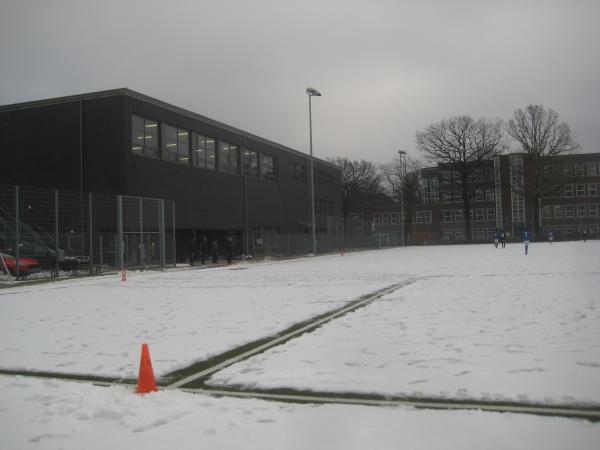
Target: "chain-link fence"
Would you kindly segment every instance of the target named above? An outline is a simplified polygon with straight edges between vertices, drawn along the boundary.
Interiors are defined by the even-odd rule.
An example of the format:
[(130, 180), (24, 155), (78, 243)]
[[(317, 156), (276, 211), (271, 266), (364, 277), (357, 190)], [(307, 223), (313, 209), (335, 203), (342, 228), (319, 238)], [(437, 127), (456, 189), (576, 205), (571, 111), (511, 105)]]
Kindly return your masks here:
[[(384, 244), (373, 231), (371, 223), (357, 217), (351, 218), (328, 216), (317, 216), (316, 227), (316, 246), (317, 254), (347, 251), (359, 249), (378, 248), (386, 246), (399, 245), (399, 239)], [(280, 233), (276, 230), (264, 230), (252, 232), (248, 237), (248, 246), (247, 253), (253, 257), (280, 257), (311, 254), (313, 249), (311, 228), (307, 226), (303, 233)]]
[(168, 200), (78, 192), (6, 185), (0, 185), (0, 273), (9, 273), (14, 277), (55, 277), (66, 274), (99, 273), (108, 270), (131, 268), (161, 268), (175, 264), (175, 203)]

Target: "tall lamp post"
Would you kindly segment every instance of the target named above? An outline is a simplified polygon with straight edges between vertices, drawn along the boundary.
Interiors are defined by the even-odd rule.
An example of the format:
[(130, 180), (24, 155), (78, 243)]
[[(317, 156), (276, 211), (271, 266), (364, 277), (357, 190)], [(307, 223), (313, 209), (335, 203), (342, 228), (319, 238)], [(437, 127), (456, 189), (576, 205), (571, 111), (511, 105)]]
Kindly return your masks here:
[(405, 248), (405, 220), (404, 207), (403, 194), (404, 188), (405, 166), (405, 161), (404, 159), (406, 155), (406, 151), (399, 150), (398, 152), (400, 160), (400, 168), (401, 172), (400, 189), (401, 211), (402, 233), (402, 247)]
[(306, 90), (309, 101), (309, 122), (310, 144), (310, 185), (311, 207), (311, 215), (312, 237), (312, 241), (313, 255), (316, 255), (316, 225), (315, 206), (314, 183), (314, 170), (313, 155), (312, 132), (312, 119), (311, 100), (313, 96), (321, 96), (320, 92), (310, 87), (309, 86)]

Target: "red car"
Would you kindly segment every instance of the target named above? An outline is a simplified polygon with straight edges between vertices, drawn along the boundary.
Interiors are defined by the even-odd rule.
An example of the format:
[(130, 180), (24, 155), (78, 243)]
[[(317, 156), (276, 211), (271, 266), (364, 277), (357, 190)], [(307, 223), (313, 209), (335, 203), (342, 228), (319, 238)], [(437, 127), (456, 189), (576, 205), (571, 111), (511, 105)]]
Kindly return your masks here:
[[(19, 257), (19, 276), (27, 276), (31, 274), (39, 272), (41, 268), (38, 260), (31, 258), (23, 257)], [(12, 276), (16, 276), (17, 268), (16, 259), (12, 256), (8, 254), (4, 253), (0, 253), (0, 269), (2, 273), (6, 273), (6, 267)]]

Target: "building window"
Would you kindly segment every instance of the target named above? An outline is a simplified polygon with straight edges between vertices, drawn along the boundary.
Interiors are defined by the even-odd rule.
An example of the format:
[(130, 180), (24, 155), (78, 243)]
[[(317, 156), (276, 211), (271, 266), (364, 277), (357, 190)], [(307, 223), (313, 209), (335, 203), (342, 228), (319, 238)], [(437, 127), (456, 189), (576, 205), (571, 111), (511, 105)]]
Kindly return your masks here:
[(325, 172), (318, 170), (314, 170), (315, 180), (315, 185), (318, 187), (328, 189), (332, 189), (333, 185), (333, 178), (331, 173)]
[(294, 180), (299, 182), (306, 183), (307, 179), (307, 173), (306, 166), (296, 163), (292, 163), (292, 167), (293, 177)]
[(439, 199), (439, 185), (437, 177), (424, 177), (421, 182), (422, 186), (423, 198), (422, 197), (423, 204), (433, 204), (438, 203)]
[(138, 116), (132, 114), (132, 132), (131, 151), (135, 154), (159, 158), (158, 129), (158, 122)]
[(480, 240), (485, 240), (486, 238), (486, 230), (484, 229), (479, 228), (475, 229), (475, 239)]
[(564, 186), (564, 196), (567, 197), (573, 197), (573, 192), (574, 192), (572, 183)]
[(443, 222), (447, 223), (451, 223), (452, 221), (452, 211), (450, 210), (444, 210), (443, 212), (442, 210)]
[(244, 171), (245, 175), (250, 177), (259, 178), (259, 168), (258, 164), (259, 156), (258, 152), (246, 149), (243, 150), (244, 160)]
[(455, 240), (464, 240), (464, 231), (462, 230), (456, 230), (454, 234), (455, 238)]
[(477, 208), (475, 211), (475, 218), (476, 222), (483, 222), (485, 221), (485, 217), (484, 212), (485, 210), (481, 208)]
[(587, 185), (588, 190), (587, 192), (589, 197), (596, 197), (598, 194), (598, 184), (596, 183), (592, 183)]
[(162, 124), (162, 135), (161, 144), (162, 150), (162, 159), (183, 164), (189, 164), (189, 132), (167, 124)]
[(594, 162), (592, 163), (586, 163), (586, 175), (589, 176), (594, 176), (599, 174), (598, 169), (599, 169), (598, 164), (599, 163)]
[(486, 208), (486, 221), (495, 221), (496, 219), (496, 213), (494, 208)]
[(382, 213), (381, 215), (382, 221), (382, 225), (388, 225), (390, 221), (390, 215), (387, 213)]
[(333, 215), (333, 202), (327, 200), (316, 198), (315, 201), (315, 213), (316, 215), (325, 216), (329, 216)]
[(276, 165), (276, 160), (273, 156), (262, 154), (260, 154), (260, 170), (262, 179), (271, 181), (275, 181), (277, 176)]
[(598, 217), (598, 204), (592, 204), (590, 205), (589, 206), (589, 217)]
[(218, 149), (219, 147), (219, 171), (229, 173), (236, 174), (240, 174), (239, 165), (239, 146), (231, 144), (219, 140)]
[(193, 165), (196, 167), (204, 168), (212, 170), (216, 170), (215, 143), (215, 139), (207, 136), (200, 135), (196, 133), (192, 133), (192, 149)]
[(543, 218), (548, 219), (550, 219), (552, 216), (552, 207), (550, 206), (545, 206), (544, 205), (542, 215), (543, 213)]
[(587, 215), (587, 205), (577, 205), (577, 217), (586, 217)]
[(562, 196), (562, 187), (558, 187), (554, 193), (554, 197), (557, 198), (561, 198)]
[(585, 165), (583, 164), (576, 164), (574, 167), (576, 176), (584, 176), (585, 174)]
[(391, 213), (390, 218), (390, 223), (393, 224), (398, 224), (399, 213)]
[(415, 217), (415, 222), (419, 224), (425, 223), (428, 224), (432, 222), (432, 214), (431, 210), (426, 210), (428, 211), (417, 211)]
[(555, 205), (553, 208), (554, 218), (562, 218), (563, 216), (563, 209), (562, 205)]
[(563, 215), (567, 218), (573, 218), (574, 216), (574, 206), (572, 205), (565, 205), (565, 211), (564, 209), (565, 215)]
[(377, 225), (381, 224), (381, 214), (377, 213), (373, 213), (373, 223)]
[(463, 210), (453, 210), (453, 222), (458, 223), (460, 223), (464, 221), (464, 217)]
[(585, 196), (585, 185), (581, 184), (577, 184), (576, 187), (576, 196), (579, 197)]
[(487, 189), (486, 190), (486, 201), (494, 201), (495, 199), (495, 195), (494, 188), (489, 188)]

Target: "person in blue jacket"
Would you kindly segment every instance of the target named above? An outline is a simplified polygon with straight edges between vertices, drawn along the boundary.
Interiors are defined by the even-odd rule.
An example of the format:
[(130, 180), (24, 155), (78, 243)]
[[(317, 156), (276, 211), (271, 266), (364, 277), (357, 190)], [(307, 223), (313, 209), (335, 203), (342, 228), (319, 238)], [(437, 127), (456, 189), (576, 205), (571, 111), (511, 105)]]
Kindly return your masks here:
[(522, 240), (525, 246), (525, 253), (527, 256), (528, 252), (528, 247), (530, 243), (531, 239), (531, 235), (527, 228), (525, 228), (522, 234)]
[(498, 248), (498, 244), (500, 239), (500, 232), (498, 231), (496, 231), (494, 235), (494, 239), (493, 239), (495, 247), (496, 248)]

